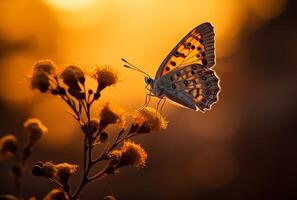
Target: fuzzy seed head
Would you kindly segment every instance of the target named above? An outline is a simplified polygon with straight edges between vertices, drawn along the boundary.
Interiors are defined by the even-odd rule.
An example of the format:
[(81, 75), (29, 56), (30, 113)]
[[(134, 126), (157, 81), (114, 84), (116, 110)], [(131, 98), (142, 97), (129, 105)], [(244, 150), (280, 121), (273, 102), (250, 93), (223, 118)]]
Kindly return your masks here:
[(112, 151), (110, 155), (111, 161), (112, 159), (111, 163), (116, 163), (114, 162), (118, 161), (117, 167), (120, 167), (130, 165), (137, 168), (141, 168), (145, 166), (145, 163), (147, 159), (147, 154), (143, 148), (139, 145), (131, 141), (125, 141), (121, 149)]
[(160, 113), (153, 108), (151, 107), (145, 107), (141, 109), (136, 111), (134, 115), (134, 121), (133, 125), (135, 126), (138, 125), (138, 132), (140, 132), (140, 134), (142, 130), (144, 132), (157, 131), (164, 130), (167, 128), (168, 122)]
[(78, 165), (74, 165), (67, 163), (59, 163), (61, 164), (57, 164), (55, 165), (56, 171), (56, 177), (60, 182), (64, 184), (68, 182), (69, 177), (77, 172)]
[(23, 125), (28, 134), (29, 141), (32, 145), (33, 144), (39, 140), (42, 136), (42, 135), (46, 134), (48, 130), (47, 128), (39, 119), (35, 118), (29, 118), (31, 119), (26, 120)]
[(33, 89), (37, 89), (41, 92), (43, 93), (48, 91), (50, 84), (50, 76), (54, 76), (56, 72), (56, 66), (52, 61), (48, 60), (41, 60), (43, 61), (39, 61), (33, 66), (33, 70), (34, 70), (30, 80), (31, 80), (31, 88)]

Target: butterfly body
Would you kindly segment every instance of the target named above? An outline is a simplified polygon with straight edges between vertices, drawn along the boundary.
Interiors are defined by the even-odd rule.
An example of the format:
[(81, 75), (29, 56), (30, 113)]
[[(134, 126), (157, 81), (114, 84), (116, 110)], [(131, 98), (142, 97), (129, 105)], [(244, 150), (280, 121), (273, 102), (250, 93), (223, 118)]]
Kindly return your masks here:
[[(149, 88), (149, 96), (155, 96), (161, 99), (165, 97), (170, 100), (179, 105), (198, 111), (198, 110), (203, 112), (207, 109), (210, 109), (213, 104), (218, 100), (218, 94), (220, 90), (219, 83), (219, 79), (215, 72), (211, 68), (215, 65), (214, 42), (214, 33), (212, 25), (209, 23), (203, 23), (192, 30), (177, 44), (161, 64), (156, 73), (155, 79), (150, 78), (148, 74), (145, 78), (145, 82)], [(144, 73), (141, 69), (135, 68), (140, 72)], [(123, 59), (123, 61), (128, 62)]]

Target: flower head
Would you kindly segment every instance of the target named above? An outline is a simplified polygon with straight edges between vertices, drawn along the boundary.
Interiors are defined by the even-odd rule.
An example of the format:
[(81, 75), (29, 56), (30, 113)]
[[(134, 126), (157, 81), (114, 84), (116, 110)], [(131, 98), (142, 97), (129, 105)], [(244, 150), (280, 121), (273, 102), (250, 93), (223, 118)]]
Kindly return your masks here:
[(31, 88), (33, 89), (37, 89), (41, 92), (43, 93), (48, 91), (50, 84), (50, 76), (52, 76), (55, 74), (56, 70), (56, 66), (52, 61), (48, 60), (41, 60), (43, 61), (38, 61), (34, 66), (34, 71), (31, 78)]
[(56, 171), (55, 177), (56, 175), (56, 177), (61, 183), (66, 184), (68, 181), (69, 177), (77, 172), (78, 165), (74, 165), (67, 163), (59, 163), (61, 164), (57, 164), (55, 165)]
[(62, 72), (60, 76), (65, 84), (70, 88), (74, 90), (76, 90), (80, 91), (81, 89), (79, 85), (79, 83), (84, 84), (85, 80), (84, 71), (80, 68), (76, 66), (71, 66), (73, 65), (66, 67)]
[(32, 169), (32, 173), (36, 176), (41, 176), (49, 178), (53, 178), (55, 176), (56, 172), (57, 171), (55, 166), (53, 162), (46, 162), (44, 163), (40, 161), (35, 164), (35, 165)]
[(154, 108), (150, 107), (145, 107), (141, 109), (136, 111), (134, 115), (134, 122), (132, 126), (134, 129), (134, 131), (136, 131), (139, 133), (144, 133), (148, 132), (153, 131), (165, 130), (167, 127), (168, 121), (157, 111)]
[(50, 191), (43, 199), (44, 200), (66, 200), (67, 198), (65, 196), (64, 192), (62, 190), (58, 189), (54, 189)]
[(104, 66), (106, 67), (96, 68), (96, 69), (92, 76), (94, 78), (97, 80), (98, 84), (97, 92), (99, 92), (105, 88), (112, 85), (116, 84), (118, 80), (118, 73), (113, 68), (109, 66)]
[(104, 129), (107, 126), (111, 124), (116, 124), (116, 123), (120, 125), (120, 126), (124, 126), (125, 124), (125, 118), (123, 110), (119, 109), (121, 108), (117, 108), (114, 106), (112, 106), (108, 103), (106, 103), (101, 110), (99, 115), (100, 119), (100, 123), (99, 125), (100, 129)]
[(141, 146), (130, 141), (125, 141), (123, 145), (120, 150), (115, 150), (111, 152), (109, 156), (110, 156), (111, 160), (111, 165), (114, 165), (118, 168), (124, 166), (131, 165), (138, 168), (144, 167), (147, 158), (147, 154), (143, 148)]
[(40, 61), (39, 61), (35, 64), (34, 69), (35, 72), (40, 71), (42, 71), (48, 74), (55, 74), (56, 68), (57, 68), (55, 64), (50, 60), (42, 60)]
[(39, 119), (35, 118), (31, 118), (27, 120), (26, 120), (24, 124), (24, 128), (27, 130), (28, 134), (28, 136), (30, 144), (33, 144), (41, 138), (41, 136), (45, 134), (48, 130), (46, 126), (44, 125), (43, 124)]
[(11, 134), (7, 134), (9, 135), (6, 135), (1, 138), (0, 139), (0, 156), (3, 158), (5, 158), (15, 154), (18, 148), (17, 140), (15, 136)]

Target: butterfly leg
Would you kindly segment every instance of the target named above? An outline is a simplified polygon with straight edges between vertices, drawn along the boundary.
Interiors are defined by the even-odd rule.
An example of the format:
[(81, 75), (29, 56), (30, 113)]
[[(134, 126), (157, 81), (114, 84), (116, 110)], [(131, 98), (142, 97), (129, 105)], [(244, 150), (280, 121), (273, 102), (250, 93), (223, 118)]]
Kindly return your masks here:
[(145, 101), (144, 105), (139, 108), (138, 110), (140, 110), (148, 106), (149, 102), (150, 104), (151, 97), (156, 96), (152, 94), (150, 90), (150, 92), (146, 94)]
[(162, 113), (162, 111), (166, 101), (166, 98), (162, 98), (164, 99), (161, 106), (160, 111), (161, 115)]
[[(167, 98), (164, 97), (160, 98), (160, 99), (157, 104), (157, 112), (158, 110), (161, 116), (162, 114), (163, 107), (166, 101), (166, 99)], [(159, 110), (159, 108), (160, 104), (161, 106)]]

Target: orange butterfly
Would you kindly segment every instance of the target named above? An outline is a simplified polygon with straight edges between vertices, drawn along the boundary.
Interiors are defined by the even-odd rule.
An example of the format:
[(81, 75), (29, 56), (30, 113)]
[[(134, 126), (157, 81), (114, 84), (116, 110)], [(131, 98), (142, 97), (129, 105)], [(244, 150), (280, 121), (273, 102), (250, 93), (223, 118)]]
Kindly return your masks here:
[(203, 23), (192, 30), (178, 43), (161, 64), (156, 74), (155, 79), (153, 79), (147, 74), (122, 58), (122, 60), (131, 66), (124, 65), (124, 66), (141, 72), (146, 74), (145, 81), (148, 87), (148, 97), (154, 96), (162, 99), (166, 98), (180, 105), (191, 109), (203, 111), (210, 108), (218, 99), (218, 93), (220, 90), (219, 83), (219, 79), (213, 70), (209, 69), (215, 65), (214, 44), (214, 33), (212, 25), (209, 23)]

